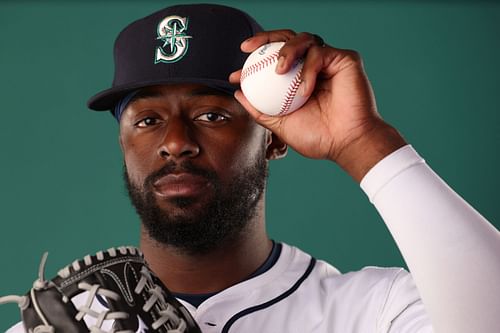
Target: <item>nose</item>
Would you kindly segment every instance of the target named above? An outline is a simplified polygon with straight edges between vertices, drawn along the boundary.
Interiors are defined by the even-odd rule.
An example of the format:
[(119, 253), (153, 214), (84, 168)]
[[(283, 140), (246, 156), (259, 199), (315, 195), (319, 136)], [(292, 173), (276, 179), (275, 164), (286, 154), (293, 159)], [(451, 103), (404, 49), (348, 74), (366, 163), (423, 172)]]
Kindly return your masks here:
[(158, 149), (158, 154), (162, 159), (171, 158), (191, 158), (196, 156), (200, 153), (200, 148), (196, 141), (193, 139), (191, 131), (188, 125), (181, 119), (175, 118), (177, 119), (170, 119), (165, 131), (164, 137)]

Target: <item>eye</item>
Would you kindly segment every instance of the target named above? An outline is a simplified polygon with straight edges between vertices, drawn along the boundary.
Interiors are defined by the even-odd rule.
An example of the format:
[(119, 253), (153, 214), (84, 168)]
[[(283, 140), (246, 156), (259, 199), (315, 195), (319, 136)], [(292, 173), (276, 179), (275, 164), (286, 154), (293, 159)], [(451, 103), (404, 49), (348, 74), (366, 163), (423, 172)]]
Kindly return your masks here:
[(198, 120), (208, 122), (219, 122), (224, 121), (228, 119), (229, 118), (225, 116), (218, 113), (212, 112), (206, 112), (208, 113), (204, 113), (196, 117), (195, 120)]
[(135, 123), (135, 126), (140, 128), (144, 128), (155, 125), (158, 123), (158, 119), (156, 118), (150, 117), (146, 117)]

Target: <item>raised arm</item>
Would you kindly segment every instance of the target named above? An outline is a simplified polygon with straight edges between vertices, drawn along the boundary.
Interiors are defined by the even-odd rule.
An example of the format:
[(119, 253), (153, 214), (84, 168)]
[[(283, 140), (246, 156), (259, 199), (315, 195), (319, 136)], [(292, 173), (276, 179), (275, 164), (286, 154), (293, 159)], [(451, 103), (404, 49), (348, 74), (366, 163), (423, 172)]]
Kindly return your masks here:
[[(379, 116), (370, 84), (365, 74), (360, 56), (356, 52), (323, 45), (317, 36), (305, 33), (297, 34), (288, 30), (279, 30), (260, 34), (242, 44), (242, 50), (249, 52), (270, 41), (287, 41), (280, 54), (281, 58), (277, 71), (284, 74), (298, 56), (305, 56), (303, 75), (305, 82), (304, 94), (313, 93), (308, 102), (296, 112), (282, 117), (270, 117), (260, 113), (251, 106), (240, 91), (235, 96), (259, 123), (272, 131), (291, 147), (306, 157), (330, 160), (338, 164), (361, 185), (385, 221), (401, 251), (414, 278), (436, 332), (455, 333), (497, 332), (500, 328), (500, 233), (486, 220), (440, 179), (405, 141), (399, 133)], [(239, 81), (239, 72), (234, 72), (230, 79), (234, 82)]]

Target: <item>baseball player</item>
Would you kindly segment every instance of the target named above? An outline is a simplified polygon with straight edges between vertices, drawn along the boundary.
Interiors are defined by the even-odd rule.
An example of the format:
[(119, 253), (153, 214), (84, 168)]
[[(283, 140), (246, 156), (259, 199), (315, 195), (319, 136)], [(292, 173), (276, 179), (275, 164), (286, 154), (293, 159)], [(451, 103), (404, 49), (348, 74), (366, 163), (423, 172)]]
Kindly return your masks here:
[[(383, 120), (377, 112), (373, 94), (359, 55), (355, 52), (326, 45), (319, 36), (287, 30), (265, 31), (247, 14), (228, 6), (206, 5), (174, 5), (132, 23), (121, 32), (114, 45), (115, 73), (112, 87), (93, 96), (87, 103), (92, 110), (110, 110), (120, 125), (120, 141), (126, 169), (125, 178), (130, 197), (142, 222), (140, 246), (150, 267), (196, 320), (202, 332), (327, 332), (331, 333), (404, 332), (499, 332), (500, 286), (500, 235), (496, 229), (443, 182), (397, 131)], [(295, 247), (269, 239), (265, 226), (264, 196), (268, 162), (286, 155), (289, 146), (306, 157), (329, 160), (338, 164), (358, 183), (384, 219), (408, 265), (411, 275), (403, 269), (368, 267), (359, 271), (342, 274), (330, 264), (314, 258)], [(298, 57), (305, 56), (302, 95), (312, 94), (307, 103), (296, 112), (280, 117), (267, 116), (254, 109), (238, 89), (242, 64), (249, 53), (267, 42), (284, 41), (277, 68), (277, 73), (286, 73)], [(114, 332), (112, 320), (106, 320), (95, 332)], [(90, 308), (105, 312), (107, 300), (100, 298)], [(18, 323), (8, 333), (24, 332), (23, 323)], [(83, 317), (88, 326), (95, 325), (95, 319)], [(140, 325), (137, 332), (152, 331)], [(83, 300), (75, 298), (71, 301), (77, 305)]]

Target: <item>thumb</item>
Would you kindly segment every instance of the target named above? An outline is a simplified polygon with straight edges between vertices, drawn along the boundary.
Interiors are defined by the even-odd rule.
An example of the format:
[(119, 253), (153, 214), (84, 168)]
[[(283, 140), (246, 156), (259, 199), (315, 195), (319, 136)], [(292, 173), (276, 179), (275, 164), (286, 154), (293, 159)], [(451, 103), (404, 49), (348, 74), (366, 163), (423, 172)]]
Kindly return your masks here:
[(241, 90), (237, 90), (234, 95), (235, 99), (241, 104), (254, 119), (257, 123), (275, 133), (278, 133), (282, 117), (278, 116), (272, 116), (262, 113), (252, 106), (248, 99), (244, 95)]

